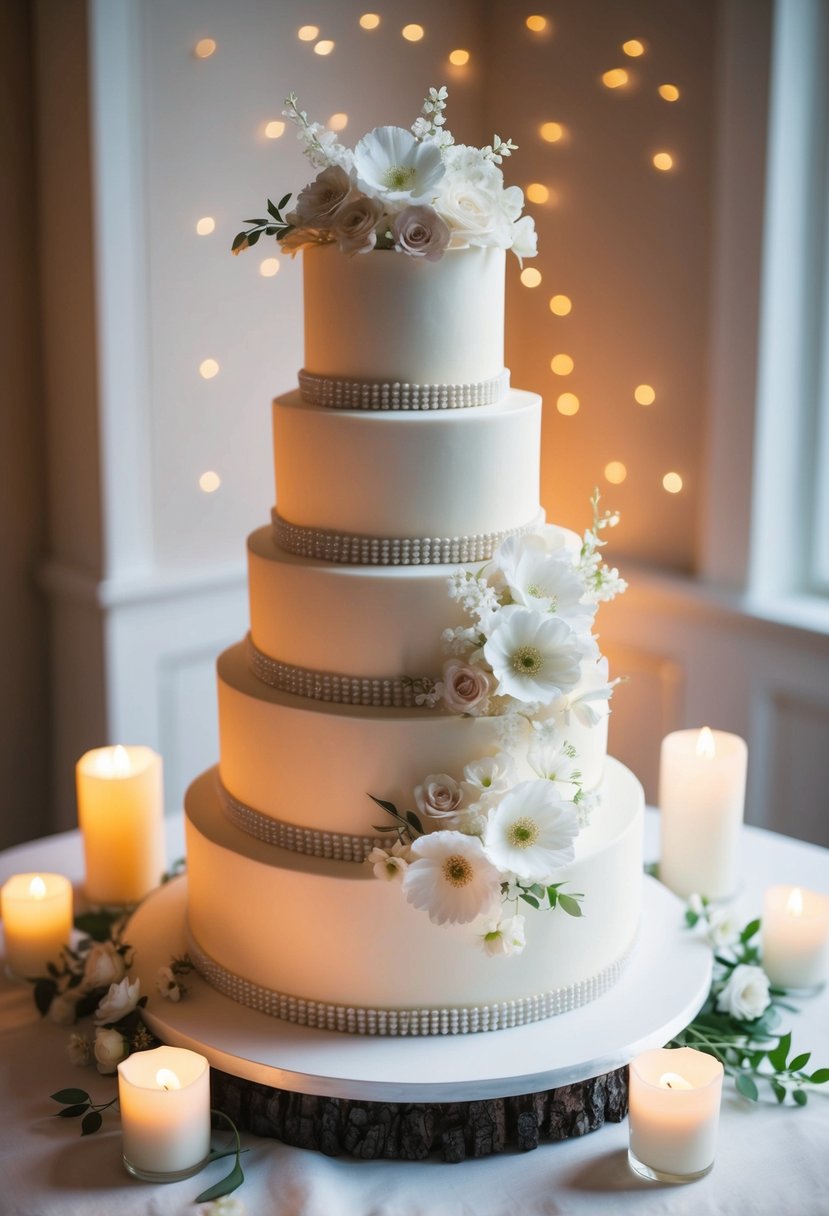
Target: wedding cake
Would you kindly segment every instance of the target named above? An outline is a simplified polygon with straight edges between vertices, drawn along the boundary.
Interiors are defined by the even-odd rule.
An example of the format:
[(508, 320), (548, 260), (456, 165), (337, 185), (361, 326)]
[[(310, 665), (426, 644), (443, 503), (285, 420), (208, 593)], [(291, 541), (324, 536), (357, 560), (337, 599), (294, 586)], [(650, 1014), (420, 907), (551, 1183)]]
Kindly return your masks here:
[(640, 915), (643, 795), (635, 776), (605, 754), (611, 684), (593, 633), (597, 605), (624, 585), (601, 561), (602, 531), (616, 520), (598, 510), (583, 537), (546, 524), (539, 502), (541, 399), (511, 387), (503, 358), (505, 249), (531, 257), (536, 238), (519, 189), (505, 188), (499, 165), (515, 146), (496, 137), (485, 150), (455, 144), (444, 124), (445, 90), (432, 90), (413, 129), (377, 128), (349, 150), (289, 101), (286, 105), (318, 173), (286, 214), (286, 197), (233, 243), (237, 252), (267, 234), (304, 259), (305, 355), (298, 388), (273, 402), (276, 504), (271, 523), (249, 537), (250, 634), (218, 658), (219, 765), (195, 780), (186, 797), (189, 953), (202, 977), (238, 1002), (308, 1026), (370, 1034), (458, 1033), (510, 1027), (579, 1007), (615, 982), (634, 943)]

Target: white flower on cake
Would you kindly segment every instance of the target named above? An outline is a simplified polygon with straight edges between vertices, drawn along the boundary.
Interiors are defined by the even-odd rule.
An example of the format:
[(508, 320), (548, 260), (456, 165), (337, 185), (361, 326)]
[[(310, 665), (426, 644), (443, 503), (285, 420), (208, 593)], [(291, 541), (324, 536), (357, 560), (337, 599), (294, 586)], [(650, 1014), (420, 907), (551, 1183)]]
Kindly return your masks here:
[(483, 648), (484, 656), (491, 667), (497, 683), (497, 692), (524, 702), (549, 702), (558, 696), (571, 690), (579, 681), (581, 660), (585, 653), (584, 643), (565, 621), (512, 605), (501, 612), (496, 625)]
[(498, 549), (497, 565), (515, 603), (537, 611), (550, 613), (578, 628), (583, 626), (589, 629), (596, 612), (595, 604), (585, 602), (585, 590), (584, 583), (567, 550), (549, 551), (545, 538), (531, 533), (508, 538)]
[(465, 766), (461, 787), (466, 798), (472, 803), (485, 798), (493, 799), (507, 792), (514, 782), (515, 764), (513, 759), (507, 752), (500, 752), (496, 755), (484, 757)]
[(762, 1015), (771, 1002), (769, 980), (761, 967), (748, 964), (740, 964), (735, 967), (716, 999), (716, 1009), (740, 1020), (754, 1020)]
[(140, 979), (130, 981), (126, 975), (120, 982), (111, 984), (109, 990), (100, 1002), (94, 1015), (97, 1023), (109, 1023), (118, 1021), (137, 1006), (140, 994)]
[(372, 865), (375, 877), (388, 881), (401, 880), (407, 868), (410, 854), (410, 847), (398, 839), (389, 849), (376, 847), (371, 850), (366, 859), (368, 863)]
[(577, 783), (581, 777), (575, 748), (565, 740), (559, 738), (555, 732), (549, 733), (538, 728), (527, 754), (527, 762), (538, 778), (560, 784), (570, 784)]
[(499, 870), (511, 872), (519, 878), (532, 883), (548, 881), (554, 872), (572, 861), (574, 856), (574, 841), (579, 831), (578, 817), (572, 805), (559, 797), (551, 783), (543, 780), (532, 780), (519, 784), (503, 797), (489, 817), (483, 840), (485, 853)]
[(501, 875), (485, 854), (479, 838), (454, 831), (441, 831), (417, 837), (411, 846), (411, 860), (403, 879), (403, 893), (412, 905), (427, 912), (434, 923), (469, 923), (484, 914), (491, 914), (500, 900)]
[(309, 227), (323, 230), (330, 227), (337, 213), (351, 195), (353, 187), (349, 174), (340, 166), (331, 165), (320, 173), (316, 179), (304, 187), (298, 194), (295, 209), (288, 217), (291, 223), (298, 227)]
[(440, 148), (431, 141), (420, 141), (409, 131), (393, 125), (376, 128), (363, 136), (354, 149), (354, 161), (357, 183), (364, 192), (394, 207), (430, 201), (434, 198), (438, 184), (446, 171)]
[(511, 917), (507, 917), (490, 920), (484, 926), (479, 939), (485, 952), (492, 957), (503, 956), (507, 957), (522, 953), (525, 947), (525, 922), (523, 916), (517, 914)]

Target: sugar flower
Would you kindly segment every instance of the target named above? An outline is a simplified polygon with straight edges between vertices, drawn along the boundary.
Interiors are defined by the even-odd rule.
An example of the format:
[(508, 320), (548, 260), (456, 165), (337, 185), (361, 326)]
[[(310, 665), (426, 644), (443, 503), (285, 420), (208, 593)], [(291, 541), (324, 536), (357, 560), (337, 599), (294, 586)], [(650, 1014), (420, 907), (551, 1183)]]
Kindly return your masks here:
[(451, 659), (445, 663), (443, 671), (443, 702), (448, 709), (455, 713), (477, 716), (486, 712), (488, 699), (492, 689), (492, 681), (488, 673), (481, 667), (455, 659)]
[(403, 879), (403, 892), (412, 906), (426, 911), (433, 923), (470, 923), (482, 914), (491, 913), (500, 899), (501, 875), (485, 855), (479, 838), (454, 831), (440, 831), (418, 837), (411, 846), (411, 860)]
[(548, 703), (575, 687), (580, 677), (580, 663), (584, 653), (584, 644), (565, 621), (516, 606), (504, 609), (483, 649), (484, 656), (492, 668), (498, 684), (497, 693), (514, 697), (519, 701)]
[(323, 229), (330, 226), (337, 212), (347, 200), (352, 190), (352, 184), (349, 176), (341, 166), (329, 166), (298, 193), (295, 210), (287, 218), (297, 226)]
[(571, 862), (574, 856), (573, 842), (579, 831), (577, 816), (572, 804), (561, 799), (548, 781), (537, 780), (520, 783), (504, 796), (490, 815), (484, 835), (484, 849), (487, 856), (501, 871), (508, 871), (529, 882), (544, 882), (557, 870)]
[(443, 818), (454, 814), (461, 805), (462, 793), (459, 783), (447, 773), (429, 774), (422, 784), (415, 788), (414, 795), (417, 806), (420, 812), (434, 818)]
[(492, 919), (486, 923), (480, 936), (480, 943), (486, 954), (492, 957), (503, 956), (507, 957), (522, 953), (526, 944), (524, 927), (525, 923), (523, 915), (516, 915), (511, 917)]
[(402, 879), (408, 865), (410, 850), (409, 846), (398, 840), (388, 849), (376, 847), (369, 852), (366, 859), (368, 863), (372, 865), (375, 877), (382, 879), (389, 882)]
[(424, 205), (408, 206), (395, 215), (392, 226), (392, 234), (395, 250), (416, 257), (423, 257), (431, 261), (438, 260), (449, 243), (450, 233), (446, 224), (432, 207)]
[(513, 782), (515, 765), (511, 756), (505, 752), (500, 752), (495, 756), (487, 756), (465, 765), (464, 776), (461, 787), (466, 797), (471, 801), (485, 797), (497, 796), (505, 793)]
[(383, 206), (377, 201), (359, 194), (341, 206), (333, 217), (330, 227), (330, 234), (337, 241), (340, 251), (349, 254), (370, 252), (375, 246), (377, 239), (376, 229), (383, 214)]
[(754, 1020), (762, 1015), (771, 1002), (769, 980), (761, 967), (747, 964), (740, 964), (735, 966), (725, 985), (717, 996), (716, 1005), (717, 1009), (739, 1020)]
[(511, 536), (499, 548), (496, 560), (514, 602), (537, 611), (547, 612), (567, 621), (575, 628), (589, 628), (596, 610), (594, 604), (584, 602), (584, 584), (567, 550), (562, 548), (554, 552), (548, 550), (545, 538), (532, 534)]
[(438, 184), (446, 172), (440, 150), (432, 141), (420, 141), (409, 131), (395, 126), (383, 126), (374, 129), (361, 138), (354, 150), (354, 164), (359, 186), (366, 194), (385, 201), (393, 207), (432, 201)]

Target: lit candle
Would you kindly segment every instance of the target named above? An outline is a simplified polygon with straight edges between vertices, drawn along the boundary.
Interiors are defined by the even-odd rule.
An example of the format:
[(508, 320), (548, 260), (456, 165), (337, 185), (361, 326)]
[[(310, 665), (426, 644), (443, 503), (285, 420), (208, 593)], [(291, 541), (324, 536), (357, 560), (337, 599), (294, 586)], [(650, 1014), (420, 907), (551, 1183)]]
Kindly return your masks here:
[(818, 987), (826, 981), (829, 970), (829, 897), (815, 892), (792, 886), (774, 886), (765, 892), (762, 920), (762, 966), (774, 986), (795, 989), (810, 989)]
[(62, 875), (29, 873), (12, 876), (3, 886), (0, 895), (7, 967), (15, 975), (25, 978), (39, 977), (46, 974), (46, 963), (58, 961), (62, 947), (69, 943), (73, 924), (73, 906), (72, 887), (70, 881)]
[(689, 1048), (648, 1050), (630, 1064), (629, 1085), (630, 1163), (635, 1172), (645, 1177), (665, 1182), (688, 1182), (707, 1174), (713, 1166), (716, 1146), (723, 1076), (723, 1065), (712, 1056)]
[(735, 893), (739, 880), (740, 838), (744, 810), (747, 752), (746, 742), (736, 735), (704, 728), (671, 733), (662, 741), (659, 792), (661, 823), (660, 879), (677, 894), (685, 898), (695, 893), (714, 899), (728, 898)]
[(116, 746), (96, 749), (83, 755), (76, 765), (78, 816), (83, 838), (86, 869), (85, 894), (92, 904), (135, 904), (159, 884), (165, 864), (162, 775), (161, 758), (149, 748)]
[(208, 1061), (203, 1055), (184, 1049), (163, 1046), (156, 1049), (134, 1053), (118, 1064), (118, 1087), (123, 1140), (123, 1159), (127, 1170), (135, 1176), (152, 1181), (173, 1181), (196, 1173), (210, 1153), (210, 1094)]

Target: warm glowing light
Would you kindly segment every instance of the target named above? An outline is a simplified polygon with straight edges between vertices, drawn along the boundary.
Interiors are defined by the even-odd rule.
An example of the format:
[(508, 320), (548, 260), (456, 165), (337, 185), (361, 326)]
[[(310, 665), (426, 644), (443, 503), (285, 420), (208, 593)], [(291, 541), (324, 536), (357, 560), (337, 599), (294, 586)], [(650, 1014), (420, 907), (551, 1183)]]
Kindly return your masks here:
[(652, 386), (645, 384), (639, 384), (634, 391), (634, 398), (637, 403), (644, 406), (648, 406), (654, 403), (656, 396), (655, 391)]
[(206, 59), (213, 55), (217, 49), (217, 45), (216, 41), (210, 38), (205, 38), (198, 41), (193, 49), (196, 56), (201, 59)]
[(671, 154), (663, 151), (655, 154), (652, 158), (652, 162), (655, 168), (661, 171), (668, 171), (672, 169), (674, 162)]
[(95, 767), (96, 775), (109, 778), (119, 778), (131, 775), (132, 767), (129, 755), (125, 747), (120, 744), (113, 747), (100, 749), (95, 758)]
[(625, 481), (627, 474), (627, 469), (623, 462), (617, 461), (611, 461), (604, 467), (604, 475), (607, 481), (614, 485), (618, 485)]
[(522, 270), (520, 276), (520, 280), (523, 285), (530, 288), (535, 288), (542, 282), (542, 276), (539, 270), (533, 267), (529, 267)]
[(156, 1076), (156, 1083), (160, 1089), (167, 1090), (179, 1090), (181, 1087), (181, 1083), (177, 1075), (171, 1070), (162, 1068), (157, 1071)]
[(219, 365), (217, 361), (211, 358), (209, 358), (202, 361), (199, 367), (200, 375), (205, 379), (210, 379), (216, 376), (219, 371)]
[(669, 493), (674, 494), (680, 493), (683, 487), (683, 481), (681, 476), (675, 472), (668, 472), (663, 476), (662, 481), (663, 488)]
[(342, 112), (338, 112), (331, 115), (328, 120), (327, 125), (330, 130), (338, 132), (344, 130), (348, 124), (348, 117), (347, 113)]
[(714, 737), (712, 731), (705, 725), (700, 731), (695, 746), (695, 751), (697, 756), (712, 759), (716, 753), (716, 747)]
[(554, 121), (549, 121), (541, 124), (539, 131), (541, 138), (547, 142), (553, 143), (558, 142), (563, 138), (565, 132), (562, 124)]
[(313, 49), (315, 54), (322, 56), (327, 56), (333, 51), (335, 44), (333, 40), (320, 40), (315, 44)]
[(537, 204), (545, 204), (549, 199), (550, 195), (550, 191), (548, 187), (541, 183), (534, 182), (529, 184), (526, 191), (527, 197), (529, 201)]
[(549, 304), (550, 311), (558, 316), (566, 316), (572, 311), (572, 300), (567, 296), (562, 294), (558, 294), (551, 297)]
[(559, 413), (565, 416), (571, 416), (576, 414), (580, 407), (580, 402), (578, 397), (574, 393), (567, 392), (562, 394), (557, 398), (556, 407)]
[(540, 15), (531, 15), (526, 18), (525, 23), (528, 30), (535, 33), (540, 33), (547, 30), (549, 23), (547, 17)]
[(280, 267), (280, 263), (278, 259), (274, 257), (270, 257), (265, 259), (260, 263), (259, 272), (262, 277), (274, 277), (279, 271)]
[(35, 875), (31, 880), (29, 886), (28, 893), (31, 898), (38, 900), (45, 898), (47, 893), (46, 885), (43, 879), (39, 875)]
[(215, 471), (210, 470), (203, 473), (199, 478), (199, 486), (204, 493), (212, 493), (220, 487), (221, 483), (221, 479)]
[(277, 120), (273, 120), (267, 122), (264, 128), (264, 133), (267, 139), (276, 139), (281, 137), (284, 133), (286, 124), (282, 121)]
[(207, 235), (212, 233), (215, 229), (215, 220), (211, 217), (208, 216), (200, 218), (197, 222), (196, 227), (197, 234), (202, 235)]
[[(786, 902), (785, 908), (786, 913), (794, 917), (802, 917), (804, 905), (802, 893), (800, 888), (794, 886)], [(45, 886), (43, 892), (45, 895)]]
[(666, 1072), (659, 1077), (658, 1085), (663, 1088), (677, 1090), (692, 1090), (694, 1087), (686, 1078), (679, 1074), (672, 1072)]
[(666, 84), (659, 85), (658, 90), (659, 95), (665, 100), (670, 102), (674, 102), (678, 100), (680, 96), (680, 91), (678, 87), (672, 84)]
[(609, 89), (615, 89), (625, 86), (629, 80), (628, 72), (622, 68), (616, 68), (604, 72), (601, 79), (603, 84)]
[(319, 27), (312, 25), (304, 25), (298, 29), (297, 34), (298, 39), (302, 41), (313, 41), (319, 36)]
[(563, 376), (568, 375), (574, 370), (574, 361), (572, 357), (565, 353), (560, 353), (553, 356), (550, 363), (551, 370), (557, 375)]
[(645, 46), (642, 41), (635, 39), (624, 41), (621, 48), (626, 55), (632, 58), (641, 57), (645, 52)]
[(461, 49), (455, 49), (449, 55), (449, 61), (453, 66), (460, 67), (464, 66), (469, 62), (470, 56), (469, 50)]
[(375, 13), (364, 13), (359, 19), (359, 23), (362, 28), (366, 30), (371, 30), (376, 29), (379, 25), (381, 20), (379, 15)]
[(404, 26), (401, 32), (404, 39), (414, 42), (421, 40), (424, 36), (425, 30), (420, 24), (413, 23)]

